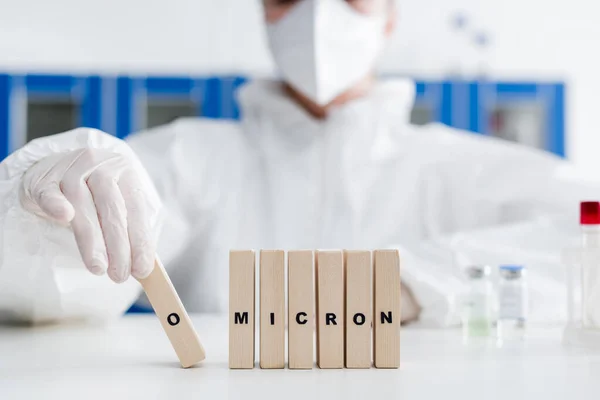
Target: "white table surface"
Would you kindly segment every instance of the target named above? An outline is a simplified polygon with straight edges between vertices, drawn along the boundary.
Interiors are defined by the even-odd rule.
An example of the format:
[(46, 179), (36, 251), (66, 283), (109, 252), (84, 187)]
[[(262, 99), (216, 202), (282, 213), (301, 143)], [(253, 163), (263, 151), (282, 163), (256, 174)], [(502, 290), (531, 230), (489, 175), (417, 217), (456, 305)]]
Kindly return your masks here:
[(583, 399), (600, 399), (600, 354), (564, 348), (561, 344), (561, 329), (530, 330), (528, 338), (522, 343), (500, 348), (493, 345), (463, 345), (459, 330), (440, 331), (405, 328), (402, 333), (401, 369), (397, 370), (319, 370), (303, 371), (281, 370), (229, 370), (227, 364), (228, 334), (227, 319), (223, 317), (193, 316), (194, 322), (207, 351), (207, 359), (197, 367), (186, 370), (180, 368), (175, 355), (155, 316), (127, 316), (107, 326), (73, 325), (48, 326), (32, 328), (0, 327), (0, 399), (129, 399), (133, 398), (246, 399), (433, 399)]

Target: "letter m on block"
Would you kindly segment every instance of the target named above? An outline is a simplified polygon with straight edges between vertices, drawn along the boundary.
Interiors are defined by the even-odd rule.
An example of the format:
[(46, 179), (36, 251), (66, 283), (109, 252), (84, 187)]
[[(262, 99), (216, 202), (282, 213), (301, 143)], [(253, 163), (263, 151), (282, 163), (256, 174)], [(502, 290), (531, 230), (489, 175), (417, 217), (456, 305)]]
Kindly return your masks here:
[(248, 312), (238, 313), (240, 312), (235, 312), (235, 320), (234, 318), (235, 324), (248, 324), (249, 319), (249, 315)]

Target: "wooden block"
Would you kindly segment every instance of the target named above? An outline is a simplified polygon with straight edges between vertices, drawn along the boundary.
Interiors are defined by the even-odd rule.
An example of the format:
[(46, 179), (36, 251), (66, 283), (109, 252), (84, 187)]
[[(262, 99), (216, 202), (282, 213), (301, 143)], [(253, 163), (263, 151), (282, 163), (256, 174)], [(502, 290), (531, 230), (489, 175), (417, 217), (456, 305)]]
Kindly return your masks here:
[(401, 287), (399, 254), (397, 250), (379, 250), (374, 253), (374, 322), (373, 326), (374, 364), (376, 368), (399, 368), (400, 360), (400, 330), (401, 324), (400, 305)]
[(260, 367), (264, 369), (280, 369), (285, 367), (285, 308), (284, 255), (284, 251), (267, 251), (261, 250), (260, 255)]
[(314, 264), (314, 256), (312, 251), (289, 251), (288, 256), (288, 365), (290, 369), (313, 369), (313, 362), (314, 290), (314, 280), (313, 276)]
[(343, 368), (344, 364), (344, 289), (343, 266), (343, 251), (318, 251), (316, 256), (317, 294), (317, 365), (323, 369)]
[(189, 317), (166, 272), (158, 257), (155, 259), (155, 268), (148, 278), (138, 281), (140, 282), (176, 353), (183, 367), (188, 368), (205, 359), (205, 353), (204, 349)]
[(372, 346), (371, 339), (372, 305), (372, 290), (371, 251), (346, 251), (345, 256), (345, 271), (344, 278), (346, 283), (345, 290), (345, 317), (346, 321), (345, 334), (345, 343), (346, 347), (345, 358), (345, 367), (350, 368), (371, 368), (371, 350)]
[(255, 356), (255, 251), (230, 251), (229, 292), (229, 369), (254, 369)]

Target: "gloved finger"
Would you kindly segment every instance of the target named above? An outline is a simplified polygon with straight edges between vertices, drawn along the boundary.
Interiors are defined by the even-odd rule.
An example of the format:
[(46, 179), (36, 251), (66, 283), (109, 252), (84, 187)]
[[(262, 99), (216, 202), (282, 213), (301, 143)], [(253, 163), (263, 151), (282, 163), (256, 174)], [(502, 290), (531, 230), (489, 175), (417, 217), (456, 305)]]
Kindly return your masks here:
[(36, 214), (42, 213), (49, 218), (61, 224), (66, 225), (72, 221), (75, 215), (75, 211), (72, 205), (67, 199), (61, 191), (58, 184), (53, 181), (43, 185), (38, 185), (30, 191), (29, 196), (31, 201), (23, 202), (25, 209)]
[(132, 263), (131, 270), (134, 277), (138, 279), (144, 279), (148, 277), (154, 268), (154, 262), (156, 249), (156, 245), (153, 240), (151, 223), (149, 216), (147, 199), (144, 192), (140, 188), (140, 183), (139, 178), (133, 169), (129, 168), (124, 171), (119, 180), (118, 184), (124, 200), (127, 211), (127, 222), (128, 232), (131, 249)]
[(103, 275), (108, 270), (108, 260), (106, 252), (106, 248), (93, 199), (91, 194), (83, 179), (79, 176), (75, 176), (67, 173), (60, 186), (63, 194), (75, 209), (75, 215), (71, 222), (71, 226), (81, 255), (85, 265), (94, 275)]
[(88, 176), (87, 183), (93, 198), (103, 235), (109, 262), (108, 274), (111, 279), (117, 283), (125, 282), (131, 274), (131, 249), (127, 229), (127, 213), (125, 202), (117, 184), (117, 172), (119, 168), (111, 160), (103, 163)]
[(59, 183), (65, 170), (70, 162), (70, 158), (64, 154), (56, 154), (47, 157), (39, 161), (35, 164), (24, 174), (20, 191), (20, 197), (21, 203), (24, 209), (43, 218), (47, 218), (61, 224), (66, 225), (73, 219), (75, 213), (73, 207), (60, 190)]

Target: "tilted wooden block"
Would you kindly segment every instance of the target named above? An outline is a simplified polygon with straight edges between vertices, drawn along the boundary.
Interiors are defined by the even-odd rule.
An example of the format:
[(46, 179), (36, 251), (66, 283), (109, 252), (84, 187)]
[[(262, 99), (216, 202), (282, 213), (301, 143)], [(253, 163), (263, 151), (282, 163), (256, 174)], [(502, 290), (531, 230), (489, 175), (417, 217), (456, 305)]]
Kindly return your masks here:
[(254, 369), (255, 359), (255, 256), (254, 251), (230, 251), (229, 292), (229, 369)]
[(285, 367), (285, 288), (284, 251), (271, 251), (261, 250), (260, 255), (260, 367), (264, 369), (277, 369)]
[(288, 365), (290, 369), (312, 369), (313, 365), (314, 293), (314, 256), (312, 251), (289, 251), (288, 256)]
[(345, 367), (350, 368), (371, 368), (371, 354), (372, 345), (371, 338), (372, 304), (372, 292), (371, 251), (346, 251), (345, 256), (345, 283), (346, 318), (345, 341), (346, 348), (345, 357)]
[(189, 317), (166, 272), (163, 266), (158, 258), (156, 258), (154, 270), (147, 279), (139, 280), (177, 355), (183, 367), (188, 368), (205, 359), (205, 353), (204, 349)]
[(343, 266), (343, 251), (318, 251), (316, 256), (317, 294), (317, 365), (321, 368), (343, 368), (344, 364), (344, 289)]
[(376, 368), (399, 368), (400, 362), (400, 329), (401, 325), (400, 304), (401, 287), (399, 254), (397, 250), (380, 250), (374, 252), (374, 307), (373, 342), (374, 364)]

